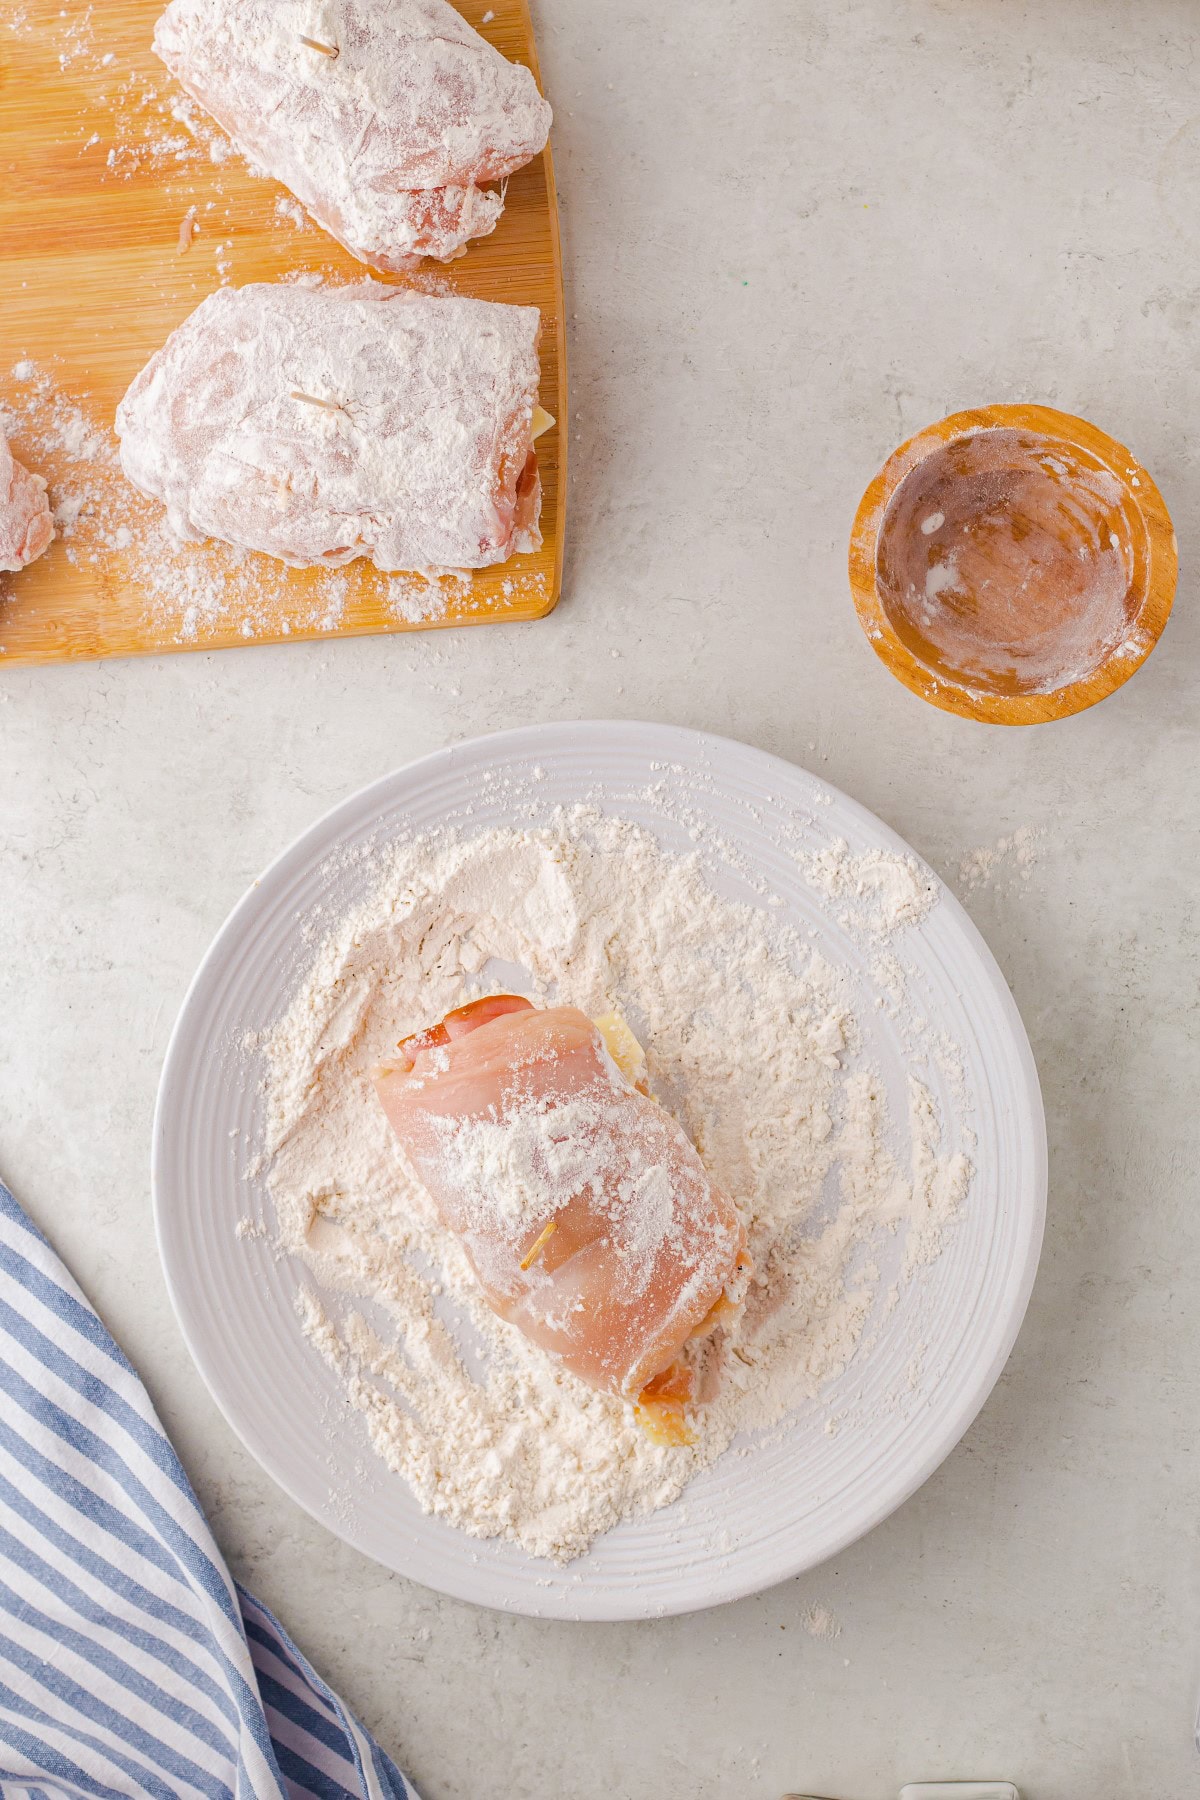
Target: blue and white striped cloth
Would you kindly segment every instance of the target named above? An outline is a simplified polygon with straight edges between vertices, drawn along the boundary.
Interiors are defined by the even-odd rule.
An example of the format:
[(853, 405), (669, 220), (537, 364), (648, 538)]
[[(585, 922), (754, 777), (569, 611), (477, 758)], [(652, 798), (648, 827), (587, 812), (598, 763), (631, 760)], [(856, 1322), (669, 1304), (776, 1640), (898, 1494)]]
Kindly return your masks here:
[(233, 1581), (139, 1378), (48, 1245), (0, 1182), (0, 1796), (7, 1800), (109, 1800), (129, 1796), (168, 1800), (417, 1800), (414, 1790), (306, 1661), (271, 1614)]

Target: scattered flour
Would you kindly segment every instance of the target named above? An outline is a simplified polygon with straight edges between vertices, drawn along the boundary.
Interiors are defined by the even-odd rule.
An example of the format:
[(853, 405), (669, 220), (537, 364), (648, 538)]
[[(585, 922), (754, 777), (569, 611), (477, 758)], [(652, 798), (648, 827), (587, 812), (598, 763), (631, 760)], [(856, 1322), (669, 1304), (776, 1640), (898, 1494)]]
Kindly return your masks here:
[(311, 229), (311, 222), (307, 213), (298, 201), (288, 194), (280, 194), (275, 201), (275, 213), (278, 218), (292, 225), (294, 229), (300, 231)]
[(882, 936), (919, 923), (935, 903), (936, 889), (915, 858), (875, 849), (855, 855), (843, 839), (838, 839), (827, 849), (808, 859), (807, 872), (811, 884), (827, 898), (848, 903), (844, 921), (851, 926), (866, 926)]
[(59, 68), (65, 72), (75, 63), (90, 58), (94, 53), (94, 6), (88, 5), (72, 18), (64, 9), (60, 16), (67, 21), (58, 56)]
[(1040, 841), (1044, 835), (1044, 828), (1025, 825), (998, 839), (994, 844), (971, 849), (960, 860), (957, 871), (958, 884), (963, 893), (970, 894), (982, 888), (1006, 888), (1012, 892), (1028, 881), (1039, 857)]
[(409, 624), (435, 623), (445, 618), (448, 608), (448, 583), (420, 575), (399, 575), (388, 578), (386, 586), (385, 603), (389, 611), (398, 619)]
[(828, 1642), (836, 1640), (841, 1635), (841, 1626), (836, 1617), (828, 1607), (815, 1603), (808, 1611), (804, 1617), (803, 1623), (810, 1636)]
[[(101, 149), (106, 174), (125, 180), (148, 168), (166, 172), (177, 166), (208, 158), (212, 142), (220, 137), (227, 156), (232, 147), (192, 103), (161, 95), (162, 70), (141, 32), (131, 42), (122, 21), (111, 19), (105, 8), (88, 7), (44, 13), (38, 20), (37, 37), (40, 49), (55, 56), (66, 90), (79, 100), (74, 115), (81, 134), (87, 131), (82, 150)], [(14, 33), (33, 34), (27, 8), (19, 7), (7, 22)], [(173, 123), (185, 125), (186, 134), (172, 129)]]
[[(534, 828), (438, 833), (379, 851), (368, 899), (324, 936), (314, 928), (313, 960), (288, 1012), (262, 1042), (268, 1115), (267, 1165), (279, 1250), (299, 1255), (312, 1271), (297, 1300), (307, 1335), (338, 1372), (379, 1456), (408, 1482), (423, 1508), (477, 1536), (507, 1538), (534, 1555), (566, 1562), (618, 1521), (668, 1504), (740, 1434), (776, 1428), (851, 1362), (881, 1297), (876, 1252), (894, 1236), (903, 1264), (886, 1306), (915, 1269), (935, 1257), (965, 1198), (972, 1172), (962, 1153), (952, 1154), (927, 1088), (911, 1076), (907, 1116), (894, 1117), (882, 1082), (866, 1064), (846, 978), (768, 908), (719, 897), (698, 854), (670, 855), (643, 828), (583, 805)], [(714, 1179), (738, 1204), (756, 1274), (739, 1321), (710, 1340), (703, 1368), (697, 1445), (685, 1450), (655, 1447), (619, 1400), (586, 1387), (489, 1311), (456, 1238), (443, 1230), (384, 1119), (369, 1076), (401, 1039), (477, 993), (513, 987), (516, 969), (530, 998), (623, 1015), (646, 1048), (649, 1087), (685, 1128)], [(843, 847), (814, 877), (870, 908), (887, 937), (935, 903), (916, 866), (899, 857), (853, 859)], [(478, 1145), (480, 1165), (521, 1151), (489, 1142)]]

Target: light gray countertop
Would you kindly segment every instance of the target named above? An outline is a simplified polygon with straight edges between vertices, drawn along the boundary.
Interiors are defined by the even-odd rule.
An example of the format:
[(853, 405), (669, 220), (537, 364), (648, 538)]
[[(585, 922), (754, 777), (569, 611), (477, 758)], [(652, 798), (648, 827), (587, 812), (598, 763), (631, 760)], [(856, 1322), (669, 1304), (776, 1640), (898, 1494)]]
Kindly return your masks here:
[[(2, 673), (0, 680), (0, 1169), (49, 1234), (148, 1381), (236, 1573), (257, 1589), (432, 1800), (772, 1800), (789, 1787), (880, 1800), (918, 1776), (1010, 1775), (1033, 1800), (1183, 1795), (1197, 1784), (1190, 1723), (1200, 1677), (1200, 1483), (1195, 1456), (1200, 1320), (1197, 721), (1197, 310), (1200, 305), (1200, 22), (1185, 0), (541, 0), (539, 23), (563, 206), (571, 321), (573, 481), (566, 599), (541, 625)], [(463, 736), (542, 718), (660, 718), (741, 737), (811, 767), (877, 811), (954, 883), (961, 857), (1026, 825), (1045, 830), (1027, 880), (1007, 860), (965, 900), (1014, 988), (1042, 1071), (1052, 1141), (1049, 1225), (1042, 1271), (1012, 1363), (967, 1439), (900, 1513), (827, 1568), (726, 1610), (646, 1626), (567, 1626), (496, 1616), (436, 1596), (368, 1564), (298, 1513), (231, 1438), (190, 1362), (170, 1313), (151, 1235), (148, 1159), (152, 1099), (168, 1033), (193, 969), (226, 912), (258, 870), (332, 802), (399, 763)], [(1039, 399), (1091, 418), (1134, 448), (1158, 480), (1177, 523), (1184, 569), (1174, 618), (1151, 661), (1116, 698), (1060, 726), (1006, 733), (937, 714), (893, 682), (859, 633), (845, 583), (845, 538), (862, 487), (900, 438), (952, 409), (998, 399)], [(812, 1607), (835, 1615), (834, 1640), (805, 1628)]]

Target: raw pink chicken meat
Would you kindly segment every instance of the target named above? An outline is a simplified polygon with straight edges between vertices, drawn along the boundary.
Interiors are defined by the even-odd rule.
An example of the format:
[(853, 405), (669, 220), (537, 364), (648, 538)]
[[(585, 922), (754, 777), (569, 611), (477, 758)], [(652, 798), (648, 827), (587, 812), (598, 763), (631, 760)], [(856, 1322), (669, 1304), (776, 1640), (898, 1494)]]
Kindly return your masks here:
[(213, 537), (302, 566), (338, 566), (366, 556), (385, 572), (486, 567), (539, 547), (540, 484), (536, 449), (539, 310), (461, 298), (433, 297), (367, 280), (346, 287), (261, 284), (215, 292), (182, 324), (134, 381), (117, 411), (122, 466), (136, 486), (165, 503), (172, 528), (185, 540)]
[(399, 1061), (378, 1073), (376, 1089), (389, 1120), (448, 1228), (459, 1235), (491, 1308), (595, 1388), (636, 1401), (643, 1424), (659, 1442), (689, 1442), (683, 1412), (693, 1397), (692, 1373), (680, 1352), (733, 1310), (746, 1277), (745, 1237), (735, 1207), (711, 1180), (693, 1146), (671, 1116), (616, 1069), (597, 1027), (574, 1007), (540, 1010), (513, 996), (477, 1001), (400, 1047)]
[(0, 571), (18, 572), (40, 556), (48, 547), (55, 535), (47, 496), (47, 483), (42, 477), (29, 471), (13, 456), (4, 434), (0, 430)]
[(360, 260), (394, 273), (427, 256), (446, 261), (460, 255), (469, 240), (492, 232), (503, 209), (502, 195), (480, 184), (501, 181), (540, 153), (547, 140), (552, 115), (529, 70), (510, 62), (468, 25), (448, 0), (173, 0), (157, 24), (154, 47), (168, 68), (256, 165), (287, 185), (315, 219)]

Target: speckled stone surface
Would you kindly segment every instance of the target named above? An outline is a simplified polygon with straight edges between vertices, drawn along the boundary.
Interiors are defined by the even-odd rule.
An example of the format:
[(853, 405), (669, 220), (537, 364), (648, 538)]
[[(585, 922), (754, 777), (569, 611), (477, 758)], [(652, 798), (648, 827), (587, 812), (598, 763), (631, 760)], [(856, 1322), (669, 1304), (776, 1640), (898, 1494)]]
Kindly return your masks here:
[[(1200, 1342), (1197, 717), (1197, 306), (1200, 301), (1200, 23), (1180, 0), (722, 0), (541, 0), (538, 24), (555, 129), (570, 284), (573, 488), (567, 599), (541, 625), (0, 674), (0, 1169), (47, 1231), (148, 1380), (231, 1559), (434, 1800), (775, 1800), (786, 1789), (888, 1800), (905, 1779), (1003, 1774), (1035, 1800), (1183, 1795), (1197, 1783), (1190, 1724), (1200, 1678), (1200, 1481), (1196, 1452)], [(217, 1416), (174, 1328), (152, 1242), (147, 1164), (155, 1081), (173, 1018), (206, 943), (251, 877), (324, 808), (401, 761), (466, 735), (539, 718), (656, 717), (736, 735), (813, 767), (896, 826), (961, 892), (1014, 987), (1042, 1069), (1052, 1138), (1050, 1217), (1042, 1274), (1011, 1366), (967, 1439), (904, 1509), (831, 1567), (720, 1612), (632, 1628), (543, 1625), (444, 1601), (366, 1563), (307, 1520), (263, 1477)], [(845, 540), (862, 487), (901, 436), (972, 402), (1021, 397), (1085, 414), (1136, 449), (1175, 512), (1184, 567), (1175, 616), (1157, 653), (1118, 697), (1064, 725), (1005, 734), (933, 712), (891, 680), (860, 635), (846, 589)], [(958, 881), (963, 856), (1026, 825), (1044, 831), (1025, 878), (1009, 853), (972, 892)], [(841, 1635), (814, 1636), (812, 1608), (827, 1608)]]

